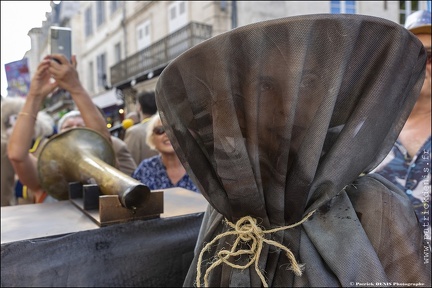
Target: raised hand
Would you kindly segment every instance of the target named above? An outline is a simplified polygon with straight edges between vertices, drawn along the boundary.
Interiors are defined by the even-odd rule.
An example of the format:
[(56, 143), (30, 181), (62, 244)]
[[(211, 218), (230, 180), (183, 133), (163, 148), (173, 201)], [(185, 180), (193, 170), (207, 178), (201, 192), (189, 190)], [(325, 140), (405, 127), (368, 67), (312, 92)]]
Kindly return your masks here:
[(53, 83), (51, 79), (51, 74), (49, 70), (51, 60), (46, 56), (43, 61), (39, 64), (37, 69), (32, 79), (29, 92), (27, 97), (33, 97), (37, 98), (41, 100), (43, 99), (57, 88), (57, 83)]
[(78, 73), (76, 69), (77, 64), (75, 54), (71, 58), (71, 63), (63, 54), (55, 54), (48, 56), (51, 59), (49, 67), (49, 71), (51, 75), (59, 87), (63, 88), (63, 89), (68, 91), (72, 94), (75, 92), (82, 92), (83, 88), (79, 79)]

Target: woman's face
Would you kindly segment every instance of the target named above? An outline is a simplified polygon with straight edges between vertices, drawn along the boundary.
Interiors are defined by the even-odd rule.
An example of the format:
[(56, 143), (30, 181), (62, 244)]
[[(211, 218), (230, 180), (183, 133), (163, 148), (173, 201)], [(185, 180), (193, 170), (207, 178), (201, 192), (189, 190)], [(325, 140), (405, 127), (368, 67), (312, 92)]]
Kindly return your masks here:
[(65, 120), (60, 130), (60, 132), (63, 132), (70, 129), (80, 127), (85, 127), (85, 124), (83, 119), (79, 116), (75, 117), (72, 117)]
[(158, 151), (162, 154), (170, 154), (175, 153), (174, 149), (172, 146), (170, 141), (167, 136), (160, 120), (158, 120), (155, 125), (153, 131), (152, 139), (156, 149)]

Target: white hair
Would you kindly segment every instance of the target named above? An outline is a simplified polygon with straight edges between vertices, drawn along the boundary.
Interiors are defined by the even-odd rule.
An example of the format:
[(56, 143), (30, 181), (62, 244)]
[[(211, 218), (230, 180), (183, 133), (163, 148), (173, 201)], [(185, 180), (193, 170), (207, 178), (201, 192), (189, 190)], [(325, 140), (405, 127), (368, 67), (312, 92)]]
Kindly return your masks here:
[(40, 111), (37, 115), (37, 120), (34, 127), (35, 131), (35, 138), (43, 137), (47, 137), (52, 135), (54, 131), (54, 119), (47, 113), (43, 111)]
[[(22, 109), (26, 100), (20, 97), (4, 97), (1, 103), (1, 135), (2, 139), (8, 140), (8, 136), (6, 132), (10, 117), (14, 115), (19, 115), (19, 113)], [(54, 121), (52, 117), (44, 111), (40, 111), (37, 115), (37, 119), (34, 126), (34, 138), (43, 137), (47, 137), (52, 135), (54, 131)]]
[(71, 110), (73, 111), (70, 111), (65, 114), (58, 120), (57, 129), (59, 131), (61, 130), (63, 125), (66, 120), (72, 118), (81, 117), (81, 115), (80, 111), (76, 110)]
[(153, 150), (154, 150), (158, 151), (155, 146), (153, 139), (153, 129), (155, 128), (156, 124), (160, 118), (159, 114), (157, 113), (150, 117), (146, 129), (146, 142), (149, 147)]

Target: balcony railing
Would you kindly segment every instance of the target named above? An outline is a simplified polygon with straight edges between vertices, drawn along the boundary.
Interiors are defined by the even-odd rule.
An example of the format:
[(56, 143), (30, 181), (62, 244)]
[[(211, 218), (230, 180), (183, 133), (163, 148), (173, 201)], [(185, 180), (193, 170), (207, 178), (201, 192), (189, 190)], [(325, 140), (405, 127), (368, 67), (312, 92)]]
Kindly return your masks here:
[(121, 61), (110, 68), (111, 74), (111, 82), (112, 86), (117, 87), (127, 82), (151, 71), (164, 67), (176, 57), (190, 48), (211, 37), (212, 31), (212, 26), (194, 22), (192, 22), (166, 37), (146, 48)]

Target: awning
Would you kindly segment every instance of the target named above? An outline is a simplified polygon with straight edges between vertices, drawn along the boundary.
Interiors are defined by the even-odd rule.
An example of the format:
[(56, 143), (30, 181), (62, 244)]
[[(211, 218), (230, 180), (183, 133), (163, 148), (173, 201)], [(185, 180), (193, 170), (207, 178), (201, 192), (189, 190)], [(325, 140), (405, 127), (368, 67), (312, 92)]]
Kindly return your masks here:
[(123, 104), (124, 103), (120, 96), (117, 93), (117, 88), (116, 90), (115, 88), (94, 97), (92, 99), (95, 105), (102, 109), (113, 106), (119, 106)]

